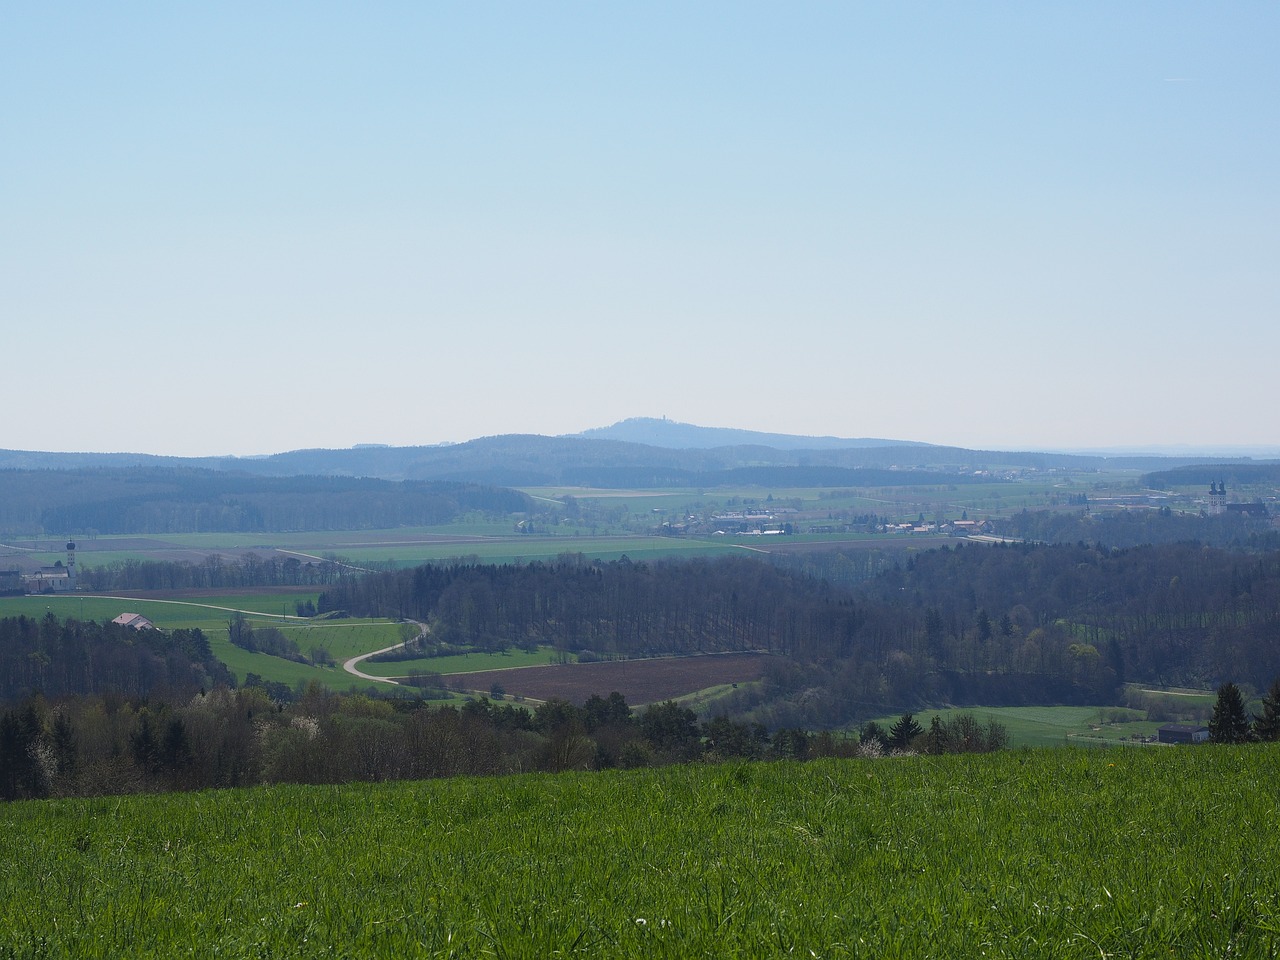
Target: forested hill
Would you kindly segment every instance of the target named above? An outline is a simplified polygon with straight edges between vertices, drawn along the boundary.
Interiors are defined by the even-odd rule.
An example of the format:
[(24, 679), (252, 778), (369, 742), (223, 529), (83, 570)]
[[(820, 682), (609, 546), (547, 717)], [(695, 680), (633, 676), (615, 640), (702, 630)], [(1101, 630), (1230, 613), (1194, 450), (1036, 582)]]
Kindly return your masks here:
[[(502, 486), (571, 485), (614, 487), (696, 486), (764, 482), (795, 486), (881, 484), (880, 477), (848, 473), (838, 476), (831, 471), (894, 470), (895, 485), (913, 482), (937, 482), (940, 472), (952, 482), (977, 470), (1026, 469), (1108, 469), (1161, 470), (1191, 464), (1225, 464), (1239, 461), (1145, 456), (1091, 456), (1041, 452), (991, 451), (874, 441), (822, 442), (821, 448), (807, 449), (798, 445), (804, 440), (742, 443), (742, 437), (733, 432), (718, 439), (736, 441), (725, 446), (680, 448), (603, 438), (514, 435), (493, 436), (451, 445), (300, 450), (253, 458), (213, 457), (188, 459), (129, 454), (48, 453), (0, 450), (0, 470), (113, 468), (186, 469), (222, 471), (259, 476), (347, 476), (403, 480), (468, 482)], [(769, 481), (755, 480), (748, 471), (773, 467)], [(744, 432), (748, 438), (769, 438), (773, 435)]]
[(114, 468), (70, 470), (0, 470), (0, 530), (7, 535), (69, 535), (130, 533), (259, 532), (380, 528), (447, 523), (470, 511), (505, 515), (528, 512), (532, 504), (527, 496), (516, 491), (459, 482), (395, 482), (365, 478), (304, 476), (292, 477), (264, 477), (204, 470), (165, 468)]
[(477, 644), (553, 643), (570, 653), (627, 657), (759, 649), (778, 655), (762, 689), (739, 691), (733, 707), (775, 726), (829, 727), (891, 710), (938, 704), (1112, 703), (1122, 680), (1206, 686), (1233, 680), (1263, 688), (1280, 673), (1280, 554), (1246, 556), (1185, 543), (1120, 550), (1084, 546), (965, 546), (928, 553), (855, 589), (842, 589), (748, 558), (684, 561), (591, 563), (574, 556), (553, 564), (428, 567), (347, 579), (325, 591), (320, 606), (368, 615), (405, 616), (430, 621), (437, 639)]
[(624, 420), (607, 427), (589, 429), (575, 435), (583, 438), (616, 440), (674, 449), (709, 449), (740, 446), (757, 446), (783, 450), (825, 450), (874, 447), (925, 447), (929, 444), (880, 438), (841, 438), (829, 436), (805, 436), (763, 432), (751, 430), (700, 426), (661, 418), (636, 417)]

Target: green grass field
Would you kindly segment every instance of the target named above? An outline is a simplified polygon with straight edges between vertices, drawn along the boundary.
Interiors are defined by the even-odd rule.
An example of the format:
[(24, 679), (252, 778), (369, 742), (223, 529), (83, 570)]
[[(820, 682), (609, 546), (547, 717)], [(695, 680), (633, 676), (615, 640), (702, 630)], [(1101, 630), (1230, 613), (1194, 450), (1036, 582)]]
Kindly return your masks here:
[[(400, 625), (390, 621), (353, 619), (329, 621), (306, 620), (292, 615), (296, 599), (315, 599), (315, 591), (296, 594), (255, 594), (202, 597), (183, 600), (121, 599), (80, 595), (0, 598), (0, 616), (25, 616), (40, 618), (51, 612), (61, 618), (107, 621), (126, 611), (142, 614), (163, 630), (198, 628), (206, 634), (216, 657), (227, 665), (241, 683), (250, 672), (267, 680), (294, 686), (315, 680), (336, 690), (365, 689), (372, 684), (343, 671), (339, 665), (347, 658), (392, 645), (400, 640)], [(227, 622), (234, 608), (266, 614), (246, 617), (253, 627), (276, 627), (297, 643), (302, 654), (309, 656), (313, 647), (324, 647), (339, 666), (325, 667), (298, 663), (261, 653), (246, 651), (229, 643)]]
[[(198, 627), (208, 632), (219, 628), (225, 634), (228, 617), (233, 609), (259, 610), (263, 606), (279, 605), (275, 599), (245, 598), (250, 602), (243, 608), (219, 602), (227, 598), (201, 598), (178, 599), (181, 595), (176, 593), (173, 600), (118, 598), (84, 595), (12, 597), (0, 598), (0, 616), (25, 616), (39, 618), (50, 612), (61, 618), (108, 621), (124, 612), (141, 613), (162, 629), (189, 628)], [(282, 624), (281, 617), (268, 609), (269, 616), (258, 618), (254, 622)], [(289, 604), (289, 614), (293, 613), (293, 606)]]
[[(77, 557), (81, 568), (103, 567), (129, 560), (179, 557), (198, 564), (206, 556), (223, 553), (231, 558), (248, 549), (264, 557), (279, 551), (302, 560), (339, 558), (352, 565), (388, 563), (403, 567), (475, 557), (485, 563), (550, 560), (563, 553), (582, 553), (593, 559), (612, 560), (625, 554), (635, 559), (671, 556), (720, 554), (734, 549), (729, 543), (632, 534), (618, 535), (576, 535), (571, 528), (555, 528), (548, 534), (517, 536), (507, 523), (499, 532), (484, 524), (466, 524), (456, 527), (427, 530), (404, 529), (313, 534), (211, 534), (167, 535), (142, 538), (102, 537), (93, 542), (93, 550), (81, 548)], [(25, 554), (23, 558), (33, 563), (51, 564), (66, 557), (59, 546), (51, 543), (51, 552)]]
[[(957, 516), (964, 510), (977, 511), (984, 516), (1006, 515), (1025, 509), (1041, 509), (1057, 503), (1065, 494), (1093, 491), (1101, 476), (1095, 472), (1007, 482), (968, 483), (834, 489), (815, 487), (772, 487), (680, 488), (656, 490), (620, 490), (564, 487), (527, 487), (523, 492), (545, 500), (561, 500), (570, 495), (583, 504), (603, 505), (626, 513), (629, 517), (737, 508), (744, 504), (763, 506), (771, 504), (795, 506), (803, 510), (848, 510), (906, 517), (923, 512), (930, 518), (941, 510)], [(1116, 487), (1131, 484), (1138, 474), (1131, 471), (1118, 471), (1106, 475), (1105, 482)]]
[[(1141, 711), (1127, 711), (1116, 707), (1067, 706), (984, 707), (974, 707), (922, 710), (914, 715), (917, 722), (926, 730), (933, 715), (949, 720), (962, 713), (970, 714), (982, 724), (995, 719), (1007, 729), (1012, 747), (1031, 747), (1075, 745), (1119, 746), (1131, 742), (1133, 738), (1154, 736), (1161, 723), (1144, 719)], [(877, 718), (876, 722), (887, 730), (901, 715)], [(1112, 722), (1111, 714), (1126, 714), (1128, 718), (1122, 722)]]
[(1280, 832), (1273, 826), (1280, 785), (1280, 747), (1254, 746), (1109, 751), (1035, 750), (973, 756), (683, 767), (625, 772), (332, 787), (284, 787), (174, 795), (12, 803), (0, 809), (0, 958), (297, 957), (841, 957), (1144, 958), (1275, 957), (1280, 939)]
[(403, 677), (414, 671), (437, 673), (444, 675), (489, 670), (499, 670), (551, 664), (555, 662), (555, 653), (550, 647), (542, 647), (537, 652), (531, 653), (516, 649), (503, 653), (489, 653), (477, 652), (439, 657), (387, 662), (364, 661), (360, 666), (361, 671), (373, 676), (388, 677)]

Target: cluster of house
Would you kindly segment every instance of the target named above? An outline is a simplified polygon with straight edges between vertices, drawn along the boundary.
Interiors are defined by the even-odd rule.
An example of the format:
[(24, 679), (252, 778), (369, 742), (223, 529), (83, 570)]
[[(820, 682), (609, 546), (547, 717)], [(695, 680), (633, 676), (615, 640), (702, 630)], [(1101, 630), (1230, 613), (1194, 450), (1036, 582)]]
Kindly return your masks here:
[(989, 532), (993, 526), (986, 520), (977, 521), (966, 519), (960, 520), (946, 520), (938, 522), (923, 521), (915, 523), (907, 522), (887, 526), (886, 531), (901, 534), (947, 534), (964, 536)]
[[(787, 507), (773, 512), (745, 511), (720, 513), (704, 518), (689, 516), (680, 521), (664, 521), (658, 529), (667, 536), (681, 536), (700, 533), (717, 536), (736, 535), (786, 535), (797, 531), (797, 524), (814, 517)], [(966, 518), (958, 520), (929, 521), (890, 523), (878, 528), (881, 532), (904, 535), (935, 535), (972, 536), (989, 533), (994, 527), (988, 520), (970, 520)], [(821, 523), (799, 527), (799, 532), (815, 534), (847, 533), (854, 529), (865, 530), (865, 523)]]

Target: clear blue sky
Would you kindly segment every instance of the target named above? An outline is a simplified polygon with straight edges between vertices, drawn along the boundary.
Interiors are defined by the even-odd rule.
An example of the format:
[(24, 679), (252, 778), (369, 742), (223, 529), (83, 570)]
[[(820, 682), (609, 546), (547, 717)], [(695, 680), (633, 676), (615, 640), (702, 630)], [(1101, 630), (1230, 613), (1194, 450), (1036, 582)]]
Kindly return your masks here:
[(3, 315), (3, 448), (238, 455), (369, 442), (416, 445), (508, 432), (567, 433), (643, 414), (714, 426), (1004, 448), (1280, 444), (1280, 4), (1145, 3), (129, 3), (13, 3), (0, 16), (0, 311)]

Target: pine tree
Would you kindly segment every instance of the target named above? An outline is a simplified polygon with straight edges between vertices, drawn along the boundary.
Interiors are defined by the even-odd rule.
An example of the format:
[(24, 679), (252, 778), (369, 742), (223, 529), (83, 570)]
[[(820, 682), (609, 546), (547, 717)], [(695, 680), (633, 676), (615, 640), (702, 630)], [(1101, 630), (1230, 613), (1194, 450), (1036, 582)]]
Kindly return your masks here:
[(1225, 683), (1218, 689), (1217, 698), (1209, 724), (1210, 740), (1216, 743), (1243, 743), (1251, 739), (1250, 725), (1245, 712), (1242, 694), (1234, 683)]
[(889, 728), (889, 746), (893, 749), (904, 750), (909, 748), (913, 740), (924, 732), (922, 727), (914, 719), (913, 715), (909, 713), (904, 713), (901, 718)]
[(1272, 682), (1266, 694), (1262, 699), (1262, 715), (1254, 715), (1253, 722), (1253, 733), (1255, 738), (1261, 741), (1273, 741), (1280, 740), (1280, 676)]
[(942, 754), (948, 752), (950, 748), (949, 735), (945, 726), (938, 715), (934, 715), (924, 741), (924, 752), (930, 754)]

